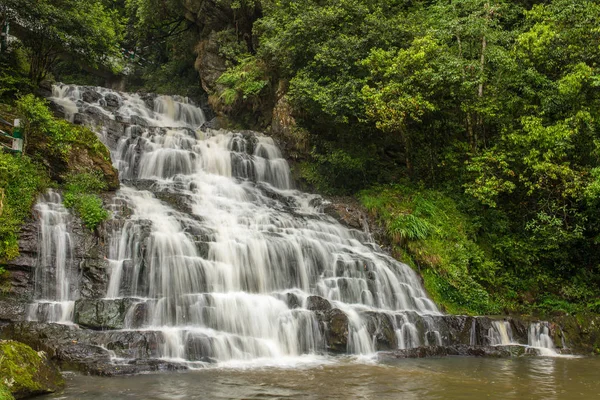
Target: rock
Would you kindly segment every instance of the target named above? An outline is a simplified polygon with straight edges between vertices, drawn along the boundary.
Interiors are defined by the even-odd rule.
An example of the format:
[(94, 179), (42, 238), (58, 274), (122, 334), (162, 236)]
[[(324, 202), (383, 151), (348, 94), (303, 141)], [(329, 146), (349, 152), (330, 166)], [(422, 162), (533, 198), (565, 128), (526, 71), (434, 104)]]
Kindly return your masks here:
[(192, 214), (192, 206), (193, 202), (190, 196), (185, 194), (178, 193), (174, 193), (163, 191), (155, 192), (155, 196), (162, 201), (168, 204), (176, 210), (188, 214)]
[(301, 307), (301, 302), (299, 298), (296, 294), (292, 293), (286, 293), (285, 295), (285, 299), (287, 306), (291, 309), (293, 309)]
[(122, 100), (120, 97), (113, 93), (107, 93), (104, 97), (107, 107), (115, 109), (120, 107), (122, 104)]
[(22, 321), (26, 318), (27, 312), (27, 307), (26, 303), (18, 301), (9, 297), (4, 299), (0, 299), (0, 321), (4, 321), (13, 322)]
[(176, 371), (189, 369), (184, 365), (170, 362), (163, 360), (148, 360), (140, 359), (138, 360), (131, 360), (130, 362), (121, 364), (89, 364), (84, 372), (88, 374), (107, 377), (114, 376), (138, 374), (140, 373)]
[(48, 358), (44, 352), (37, 352), (30, 347), (22, 343), (8, 340), (10, 341), (0, 341), (0, 376), (4, 377), (4, 383), (16, 399), (42, 394), (52, 393), (64, 386), (64, 381), (58, 369)]
[(217, 83), (218, 78), (226, 71), (227, 68), (226, 59), (219, 54), (219, 46), (216, 32), (211, 32), (207, 39), (203, 40), (198, 44), (196, 49), (197, 53), (197, 57), (195, 65), (196, 69), (199, 71), (202, 88), (209, 94), (217, 93), (219, 90), (219, 86)]
[(100, 154), (94, 154), (89, 148), (79, 145), (74, 145), (69, 155), (68, 166), (68, 170), (72, 172), (83, 172), (96, 171), (103, 175), (104, 179), (108, 186), (108, 190), (116, 190), (121, 186), (118, 177), (118, 173), (111, 163), (110, 158), (106, 158)]
[(591, 313), (580, 313), (576, 315), (570, 315), (558, 316), (550, 319), (550, 333), (556, 346), (560, 349), (566, 349), (575, 354), (593, 354), (600, 355), (600, 315)]
[(99, 101), (102, 97), (102, 95), (90, 88), (85, 88), (82, 94), (81, 95), (82, 100), (88, 103), (95, 103)]
[(348, 323), (348, 318), (345, 313), (338, 309), (333, 309), (325, 313), (325, 318), (323, 319), (325, 323), (326, 339), (327, 346), (330, 351), (339, 353), (347, 351), (348, 337), (349, 330)]
[(332, 309), (331, 303), (326, 299), (320, 296), (312, 295), (307, 298), (306, 303), (306, 309), (313, 311), (328, 311)]
[(398, 341), (393, 322), (393, 316), (384, 313), (376, 312), (364, 312), (363, 315), (368, 320), (367, 329), (370, 335), (375, 338), (377, 350), (392, 350), (398, 348)]
[(382, 360), (393, 358), (423, 358), (434, 357), (457, 356), (492, 357), (493, 358), (505, 358), (526, 356), (535, 355), (539, 355), (536, 350), (520, 345), (492, 346), (449, 345), (451, 346), (424, 346), (407, 349), (401, 349), (378, 353), (378, 358)]
[(131, 124), (143, 127), (148, 127), (149, 125), (147, 121), (144, 118), (134, 115), (130, 117)]
[(361, 205), (353, 198), (332, 198), (324, 204), (323, 212), (337, 220), (341, 223), (349, 227), (367, 232), (369, 231), (368, 217)]
[(93, 329), (123, 329), (125, 326), (125, 318), (129, 309), (136, 301), (133, 299), (126, 298), (124, 299), (80, 299), (75, 302), (74, 322), (82, 326)]

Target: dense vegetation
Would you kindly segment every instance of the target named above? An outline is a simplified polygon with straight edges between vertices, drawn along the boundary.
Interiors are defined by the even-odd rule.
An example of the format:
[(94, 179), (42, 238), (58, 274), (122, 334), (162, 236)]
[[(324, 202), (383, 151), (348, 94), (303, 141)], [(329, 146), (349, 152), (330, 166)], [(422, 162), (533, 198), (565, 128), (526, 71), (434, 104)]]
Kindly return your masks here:
[(599, 310), (600, 280), (600, 231), (598, 207), (600, 179), (600, 69), (600, 5), (593, 1), (513, 1), (467, 0), (418, 2), (369, 0), (303, 1), (262, 2), (264, 15), (253, 24), (259, 43), (255, 54), (241, 53), (238, 62), (221, 77), (223, 102), (241, 98), (248, 102), (264, 102), (273, 87), (284, 85), (298, 125), (310, 133), (312, 153), (301, 166), (303, 176), (322, 191), (356, 193), (374, 184), (384, 185), (360, 192), (359, 198), (382, 222), (405, 260), (420, 267), (430, 293), (451, 310), (481, 313), (532, 309), (573, 311), (586, 308)]
[[(23, 154), (12, 154), (0, 151), (0, 268), (3, 261), (15, 258), (19, 253), (17, 237), (20, 228), (30, 214), (32, 207), (40, 193), (48, 187), (65, 186), (65, 206), (73, 208), (90, 229), (95, 229), (97, 225), (108, 217), (108, 212), (103, 208), (102, 201), (97, 195), (99, 191), (116, 188), (113, 177), (103, 175), (99, 164), (103, 163), (111, 169), (108, 150), (89, 129), (74, 125), (53, 116), (45, 101), (29, 94), (16, 101), (14, 109), (3, 106), (2, 112), (4, 116), (17, 116), (22, 119), (26, 136), (26, 144)], [(73, 161), (76, 154), (80, 156), (84, 154), (90, 162), (84, 165)]]
[[(18, 10), (21, 19), (41, 18), (41, 25), (20, 38), (23, 47), (13, 50), (12, 62), (0, 72), (0, 96), (30, 90), (40, 78), (28, 38), (48, 31), (51, 47), (58, 55), (53, 65), (43, 64), (48, 76), (85, 82), (90, 68), (127, 72), (129, 88), (198, 96), (205, 94), (216, 111), (237, 125), (276, 132), (276, 116), (284, 112), (293, 132), (285, 138), (298, 161), (296, 171), (308, 185), (324, 193), (356, 195), (385, 228), (396, 255), (421, 271), (430, 294), (451, 311), (481, 313), (512, 311), (600, 311), (600, 69), (600, 4), (591, 0), (442, 0), (420, 1), (396, 0), (97, 0), (76, 4), (69, 0), (42, 0), (33, 5), (19, 0), (9, 0), (0, 11), (0, 22)], [(127, 49), (125, 58), (113, 49)], [(80, 22), (92, 30), (77, 30)], [(102, 38), (96, 37), (103, 29), (109, 33)], [(193, 65), (200, 71), (201, 88)], [(72, 21), (62, 26), (59, 17)]]

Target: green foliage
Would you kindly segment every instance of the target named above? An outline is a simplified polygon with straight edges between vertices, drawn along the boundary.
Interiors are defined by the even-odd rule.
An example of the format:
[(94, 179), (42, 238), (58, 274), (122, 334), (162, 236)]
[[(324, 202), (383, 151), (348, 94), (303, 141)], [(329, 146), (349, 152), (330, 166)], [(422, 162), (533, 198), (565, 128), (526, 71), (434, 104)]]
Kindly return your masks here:
[(240, 100), (250, 103), (257, 98), (268, 84), (268, 80), (265, 76), (265, 69), (257, 59), (253, 57), (248, 57), (235, 66), (229, 69), (218, 78), (217, 82), (226, 88), (220, 93), (220, 98), (226, 106), (232, 106)]
[(378, 186), (360, 193), (359, 198), (363, 205), (385, 226), (388, 236), (396, 246), (401, 247), (410, 264), (414, 264), (422, 271), (426, 288), (435, 300), (446, 307), (448, 311), (475, 314), (498, 314), (509, 301), (506, 297), (501, 301), (493, 294), (500, 279), (498, 275), (498, 265), (483, 252), (476, 242), (474, 224), (458, 208), (453, 200), (439, 192), (402, 185), (390, 186)]
[(87, 173), (70, 174), (66, 180), (63, 200), (65, 207), (73, 209), (89, 229), (94, 230), (98, 225), (109, 217), (108, 211), (104, 209), (102, 201), (96, 194), (107, 189), (107, 185), (102, 176), (96, 173)]
[(26, 156), (0, 153), (0, 261), (10, 260), (19, 255), (17, 236), (19, 229), (29, 214), (38, 194), (48, 183), (48, 178), (43, 168), (33, 162)]
[[(299, 0), (263, 4), (263, 16), (253, 26), (259, 42), (252, 63), (262, 62), (267, 71), (259, 79), (283, 80), (299, 128), (311, 132), (308, 148), (313, 149), (300, 163), (300, 175), (317, 189), (329, 193), (354, 193), (377, 183), (411, 182), (403, 186), (378, 186), (361, 194), (362, 201), (380, 218), (397, 248), (409, 255), (416, 266), (425, 266), (425, 282), (434, 297), (454, 310), (497, 312), (503, 309), (569, 309), (581, 307), (600, 295), (600, 175), (599, 171), (600, 151), (600, 52), (600, 6), (594, 1), (511, 2), (503, 0), (463, 0), (420, 2), (364, 0), (323, 1)], [(239, 79), (239, 64), (234, 60), (222, 79), (229, 82), (223, 96), (227, 102), (266, 102), (272, 93), (262, 90), (244, 100), (241, 90), (231, 90)], [(233, 45), (225, 53), (229, 58), (237, 51)]]
[(78, 63), (87, 63), (93, 67), (104, 66), (116, 71), (123, 67), (119, 64), (120, 56), (120, 44), (123, 33), (123, 21), (116, 11), (107, 9), (101, 0), (92, 0), (83, 2), (75, 0), (62, 0), (58, 1), (42, 0), (33, 2), (26, 0), (4, 0), (0, 6), (0, 14), (7, 15), (9, 21), (19, 21), (13, 25), (18, 28), (13, 32), (21, 41), (28, 55), (30, 67), (29, 76), (33, 82), (38, 83), (45, 78), (52, 67), (61, 56), (67, 55), (73, 57)]
[(24, 95), (33, 91), (33, 86), (28, 78), (29, 66), (26, 61), (24, 52), (19, 46), (13, 46), (10, 51), (0, 54), (0, 99), (12, 99), (18, 95)]
[(95, 134), (89, 128), (74, 125), (64, 120), (55, 118), (48, 107), (48, 102), (33, 95), (29, 94), (19, 99), (16, 104), (19, 115), (24, 119), (24, 130), (26, 133), (26, 143), (32, 143), (33, 147), (39, 150), (45, 145), (44, 152), (50, 155), (59, 157), (65, 161), (68, 161), (74, 147), (80, 146), (89, 150), (92, 156), (98, 156), (106, 160), (110, 160), (110, 155), (108, 150), (105, 145), (101, 143)]

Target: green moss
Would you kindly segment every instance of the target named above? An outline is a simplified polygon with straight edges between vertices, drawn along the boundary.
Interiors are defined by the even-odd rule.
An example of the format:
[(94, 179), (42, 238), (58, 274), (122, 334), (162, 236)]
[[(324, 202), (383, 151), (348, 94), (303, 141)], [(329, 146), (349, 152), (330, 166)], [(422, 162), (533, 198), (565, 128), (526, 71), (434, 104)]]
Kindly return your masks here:
[(65, 186), (64, 201), (65, 206), (74, 210), (88, 228), (93, 230), (102, 222), (107, 219), (109, 215), (108, 211), (104, 209), (102, 201), (96, 194), (107, 189), (107, 184), (98, 173), (90, 172), (83, 173), (72, 174), (67, 177)]
[(20, 398), (36, 394), (48, 393), (53, 392), (64, 385), (64, 380), (56, 368), (50, 364), (43, 354), (38, 353), (25, 344), (13, 341), (0, 341), (0, 376), (4, 377), (4, 384), (16, 398)]
[(7, 386), (5, 386), (3, 382), (0, 382), (0, 400), (14, 400), (14, 397), (10, 391)]

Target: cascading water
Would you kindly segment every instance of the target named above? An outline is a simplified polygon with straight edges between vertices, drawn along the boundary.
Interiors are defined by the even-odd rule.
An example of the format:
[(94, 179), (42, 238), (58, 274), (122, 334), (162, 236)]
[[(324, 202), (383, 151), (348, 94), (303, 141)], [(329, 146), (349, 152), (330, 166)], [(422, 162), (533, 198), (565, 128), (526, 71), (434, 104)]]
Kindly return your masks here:
[(62, 204), (62, 198), (59, 193), (51, 190), (46, 194), (41, 196), (35, 208), (35, 212), (39, 218), (40, 224), (38, 246), (38, 258), (35, 273), (35, 301), (29, 308), (29, 319), (43, 321), (65, 323), (71, 323), (73, 319), (73, 312), (75, 296), (76, 273), (73, 261), (73, 246), (69, 230), (70, 214)]
[(550, 335), (550, 329), (547, 322), (536, 322), (530, 324), (529, 328), (528, 337), (528, 345), (534, 348), (538, 349), (541, 355), (548, 356), (553, 356), (557, 355), (555, 345)]
[[(440, 314), (434, 303), (426, 296), (414, 271), (380, 251), (367, 234), (346, 228), (321, 212), (320, 197), (294, 190), (288, 166), (272, 139), (259, 134), (197, 129), (205, 122), (202, 111), (183, 99), (161, 96), (152, 99), (96, 88), (97, 96), (88, 96), (76, 86), (59, 86), (54, 89), (54, 100), (73, 118), (75, 111), (99, 115), (107, 121), (121, 123), (127, 128), (117, 134), (104, 127), (99, 134), (111, 150), (115, 167), (119, 170), (122, 186), (115, 198), (115, 211), (124, 203), (129, 211), (115, 214), (107, 258), (111, 267), (106, 299), (134, 298), (125, 322), (126, 329), (159, 332), (163, 338), (157, 351), (158, 357), (182, 361), (270, 359), (324, 353), (337, 320), (347, 321), (347, 349), (348, 353), (369, 354), (376, 350), (368, 322), (371, 315), (388, 320), (400, 348), (439, 344), (443, 341), (432, 317)], [(314, 309), (315, 295), (326, 299), (327, 307)], [(323, 323), (322, 315), (328, 310), (335, 317)]]
[(488, 338), (491, 346), (514, 344), (512, 329), (508, 321), (492, 321), (492, 327), (490, 327), (488, 333)]

